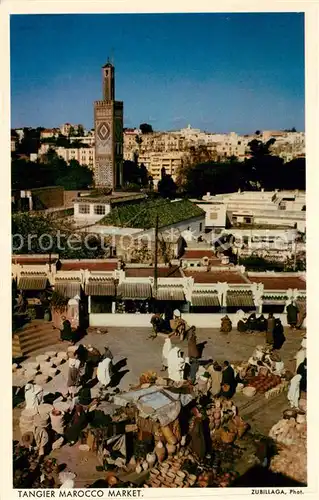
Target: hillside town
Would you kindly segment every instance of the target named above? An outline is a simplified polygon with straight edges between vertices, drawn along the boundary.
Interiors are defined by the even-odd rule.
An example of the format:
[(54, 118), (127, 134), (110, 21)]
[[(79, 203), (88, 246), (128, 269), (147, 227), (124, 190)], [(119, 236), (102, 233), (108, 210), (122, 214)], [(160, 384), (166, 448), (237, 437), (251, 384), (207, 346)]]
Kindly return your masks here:
[(124, 103), (115, 99), (115, 66), (109, 59), (102, 67), (102, 96), (93, 103), (94, 127), (88, 130), (82, 125), (66, 123), (56, 128), (26, 127), (11, 129), (12, 195), (12, 329), (13, 485), (15, 489), (78, 488), (175, 488), (240, 487), (299, 488), (307, 487), (307, 338), (305, 134), (296, 130), (258, 130), (249, 134), (207, 132), (189, 126), (175, 131), (155, 131), (148, 122), (134, 128), (124, 128)]

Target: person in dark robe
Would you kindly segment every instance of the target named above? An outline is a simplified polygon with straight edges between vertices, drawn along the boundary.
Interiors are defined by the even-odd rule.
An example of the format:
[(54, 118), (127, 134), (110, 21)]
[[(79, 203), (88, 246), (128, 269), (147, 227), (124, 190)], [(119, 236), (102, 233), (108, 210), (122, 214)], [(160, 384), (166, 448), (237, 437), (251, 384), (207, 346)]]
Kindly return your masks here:
[(303, 392), (307, 392), (307, 357), (299, 366), (297, 370), (297, 374), (300, 375), (301, 375), (300, 386), (300, 391)]
[(201, 418), (195, 418), (194, 425), (191, 431), (190, 430), (190, 435), (191, 439), (190, 446), (193, 452), (201, 459), (205, 458), (206, 452), (206, 445), (203, 424), (203, 422)]
[(66, 428), (65, 435), (66, 441), (71, 445), (73, 445), (79, 440), (81, 432), (87, 425), (88, 421), (88, 417), (86, 408), (79, 404), (77, 404), (74, 410), (73, 415), (68, 427)]
[(275, 326), (273, 332), (273, 340), (274, 340), (273, 345), (273, 349), (276, 350), (282, 349), (281, 348), (284, 343), (286, 339), (284, 333), (284, 329), (280, 319), (278, 318), (276, 319), (275, 320)]
[(291, 329), (295, 329), (297, 324), (298, 316), (298, 309), (293, 301), (291, 301), (291, 302), (287, 307), (287, 322), (290, 326)]
[(267, 321), (263, 314), (262, 313), (256, 321), (256, 327), (257, 331), (262, 332), (266, 332), (267, 328)]
[(273, 332), (274, 332), (275, 324), (275, 319), (273, 315), (273, 313), (269, 313), (269, 315), (267, 321), (266, 339), (266, 343), (272, 345), (273, 345), (274, 341)]
[(257, 320), (256, 315), (257, 314), (253, 313), (248, 317), (247, 324), (247, 332), (251, 333), (255, 331), (257, 326)]
[(229, 333), (232, 329), (232, 323), (228, 316), (229, 315), (225, 315), (221, 320), (221, 325), (220, 332), (225, 333)]
[(94, 347), (89, 346), (86, 350), (87, 352), (85, 368), (84, 380), (87, 381), (91, 380), (95, 378), (96, 374), (97, 367), (102, 357), (100, 352)]
[(223, 366), (222, 375), (221, 392), (221, 396), (223, 396), (227, 398), (231, 398), (234, 394), (236, 389), (236, 382), (234, 370), (228, 361), (224, 361)]
[(62, 321), (63, 319), (61, 332), (60, 339), (63, 341), (73, 341), (73, 334), (71, 324), (69, 320), (64, 316), (62, 317)]
[(239, 320), (237, 324), (237, 331), (243, 333), (247, 331), (247, 319), (244, 318), (244, 319)]
[(190, 334), (188, 342), (188, 354), (190, 365), (190, 375), (189, 377), (191, 382), (194, 384), (196, 380), (196, 375), (199, 367), (199, 363), (200, 355), (197, 345), (196, 329), (193, 325), (190, 330)]
[(155, 312), (151, 318), (152, 330), (153, 328), (152, 334), (148, 337), (153, 339), (157, 337), (157, 334), (161, 332), (162, 327), (163, 323), (162, 315), (158, 312)]

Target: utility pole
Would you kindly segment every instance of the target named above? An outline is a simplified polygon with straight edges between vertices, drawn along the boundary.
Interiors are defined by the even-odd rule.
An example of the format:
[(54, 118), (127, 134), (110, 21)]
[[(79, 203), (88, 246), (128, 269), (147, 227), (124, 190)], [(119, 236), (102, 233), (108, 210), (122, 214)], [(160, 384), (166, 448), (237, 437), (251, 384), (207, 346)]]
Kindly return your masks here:
[(159, 217), (157, 214), (156, 218), (155, 233), (155, 250), (154, 269), (154, 296), (155, 300), (157, 298), (158, 278), (158, 231), (159, 221)]
[(293, 267), (293, 271), (296, 271), (296, 259), (297, 247), (296, 238), (294, 241), (294, 254)]

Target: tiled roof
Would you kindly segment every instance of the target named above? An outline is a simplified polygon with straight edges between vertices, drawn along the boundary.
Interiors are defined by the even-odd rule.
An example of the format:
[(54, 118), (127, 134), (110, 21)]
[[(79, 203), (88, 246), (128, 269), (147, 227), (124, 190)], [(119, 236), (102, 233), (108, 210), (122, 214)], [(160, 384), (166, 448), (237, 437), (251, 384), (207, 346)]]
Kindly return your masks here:
[[(127, 267), (125, 270), (125, 277), (154, 277), (154, 267), (142, 267), (138, 268), (138, 267), (134, 268)], [(158, 267), (158, 277), (162, 278), (163, 277), (182, 277), (180, 270), (178, 266), (174, 266), (170, 267)]]
[(58, 256), (51, 256), (51, 261), (49, 257), (50, 256), (43, 256), (36, 257), (32, 256), (28, 257), (29, 256), (25, 255), (14, 256), (13, 254), (12, 259), (12, 264), (28, 265), (42, 265), (49, 264), (50, 261), (52, 265), (53, 264), (58, 260)]
[(184, 301), (185, 297), (184, 293), (183, 286), (165, 285), (163, 286), (159, 286), (157, 292), (157, 300), (170, 301)]
[(194, 292), (191, 298), (191, 300), (192, 306), (199, 307), (209, 307), (213, 306), (217, 307), (220, 306), (219, 300), (217, 292), (212, 290), (207, 290), (209, 291), (201, 290), (203, 291), (198, 291)]
[(55, 282), (54, 290), (64, 297), (69, 299), (73, 298), (77, 295), (80, 296), (81, 294), (81, 284), (79, 281), (75, 280), (60, 280)]
[(91, 271), (113, 271), (117, 269), (117, 260), (114, 260), (114, 262), (101, 262), (87, 261), (83, 260), (78, 262), (68, 262), (66, 261), (62, 262), (61, 270), (64, 271), (86, 270)]
[(110, 279), (96, 278), (91, 278), (85, 287), (85, 293), (86, 295), (97, 296), (114, 296), (116, 295), (116, 291), (114, 281)]
[(31, 276), (22, 276), (19, 281), (18, 284), (18, 289), (23, 290), (44, 290), (46, 289), (48, 284), (48, 280), (46, 276), (35, 276), (29, 275)]
[(119, 284), (117, 291), (117, 296), (125, 300), (135, 299), (136, 300), (145, 300), (151, 298), (152, 293), (151, 289), (151, 285), (147, 283), (124, 283)]
[(201, 271), (203, 272), (188, 270), (184, 270), (185, 277), (193, 277), (196, 284), (197, 283), (210, 283), (225, 282), (233, 284), (247, 283), (242, 275), (235, 271)]
[(159, 217), (159, 228), (168, 226), (197, 217), (204, 217), (205, 213), (202, 209), (188, 200), (171, 201), (162, 199), (148, 199), (141, 202), (117, 206), (113, 208), (109, 214), (99, 221), (99, 225), (111, 225), (119, 227), (125, 227), (145, 229), (155, 228), (157, 215)]
[(237, 290), (232, 290), (227, 292), (226, 298), (226, 302), (227, 306), (234, 307), (250, 307), (254, 308), (255, 306), (252, 293), (251, 291)]
[(262, 283), (265, 290), (284, 290), (293, 289), (306, 290), (306, 281), (299, 277), (290, 276), (284, 277), (286, 276), (278, 277), (263, 277), (249, 276), (248, 279), (253, 283)]
[(205, 257), (207, 257), (210, 259), (214, 258), (214, 257), (218, 260), (215, 256), (214, 253), (213, 251), (209, 249), (205, 250), (201, 249), (186, 249), (184, 254), (181, 259), (201, 259)]

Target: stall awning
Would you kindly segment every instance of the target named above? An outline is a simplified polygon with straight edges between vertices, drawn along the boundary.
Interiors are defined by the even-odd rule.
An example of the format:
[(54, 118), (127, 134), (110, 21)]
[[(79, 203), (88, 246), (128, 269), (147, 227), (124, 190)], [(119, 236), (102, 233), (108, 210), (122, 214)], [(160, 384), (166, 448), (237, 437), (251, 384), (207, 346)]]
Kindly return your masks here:
[(191, 299), (192, 305), (192, 306), (197, 307), (218, 307), (221, 305), (220, 304), (217, 291), (202, 291), (194, 293), (193, 294)]
[(227, 306), (230, 307), (248, 307), (255, 308), (252, 292), (248, 291), (238, 290), (227, 291), (226, 302)]
[(287, 297), (285, 296), (263, 296), (263, 305), (285, 305), (287, 300)]
[(152, 293), (151, 292), (151, 285), (148, 283), (121, 283), (118, 287), (117, 292), (117, 296), (124, 300), (145, 300), (151, 298)]
[(18, 285), (18, 289), (26, 291), (29, 290), (42, 291), (46, 289), (48, 284), (48, 281), (47, 276), (35, 276), (29, 275), (31, 276), (24, 276), (20, 278)]
[(175, 286), (171, 285), (173, 286), (159, 286), (157, 292), (157, 300), (168, 301), (184, 301), (185, 297), (184, 293), (183, 286)]
[(86, 284), (85, 289), (85, 293), (86, 295), (95, 296), (115, 296), (116, 292), (114, 281), (109, 279), (110, 280), (101, 280), (95, 279), (97, 280), (91, 280)]
[(57, 292), (64, 297), (69, 299), (73, 298), (78, 295), (79, 297), (81, 294), (81, 283), (76, 281), (58, 281), (60, 282), (56, 282), (54, 287), (54, 291)]

